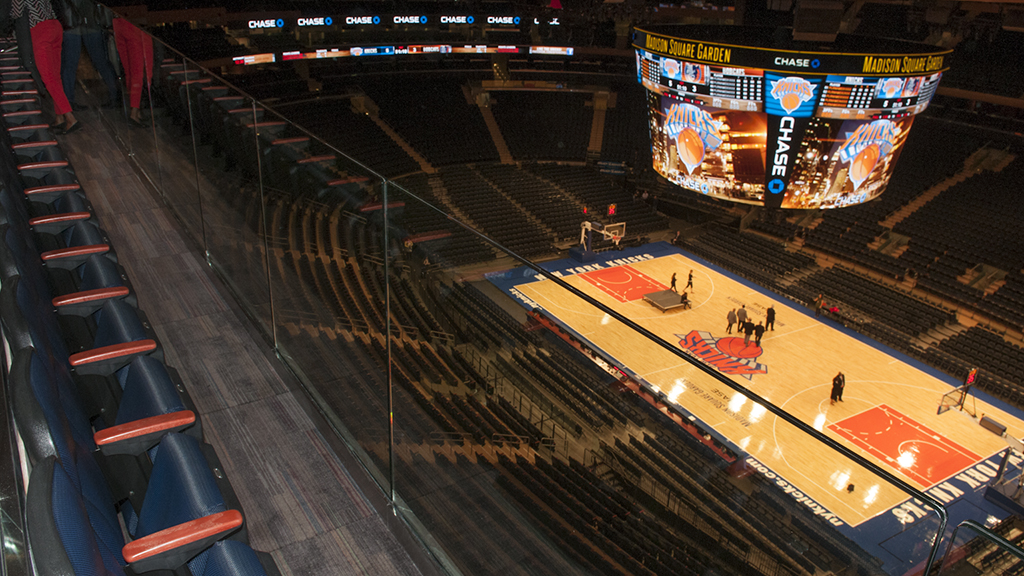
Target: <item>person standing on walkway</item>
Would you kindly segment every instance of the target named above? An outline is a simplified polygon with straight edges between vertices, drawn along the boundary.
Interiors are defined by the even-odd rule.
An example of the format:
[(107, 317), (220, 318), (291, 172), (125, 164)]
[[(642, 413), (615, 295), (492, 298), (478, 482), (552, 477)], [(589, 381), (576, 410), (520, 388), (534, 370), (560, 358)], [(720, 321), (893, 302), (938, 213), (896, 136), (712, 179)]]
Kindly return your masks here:
[(27, 12), (35, 64), (43, 83), (53, 102), (55, 117), (54, 127), (62, 134), (68, 134), (80, 128), (80, 124), (73, 115), (71, 106), (64, 91), (60, 76), (63, 32), (63, 26), (58, 20), (50, 0), (11, 0), (10, 18), (15, 21)]
[(774, 331), (775, 315), (775, 311), (773, 305), (770, 305), (766, 312), (765, 328)]
[(823, 294), (819, 293), (817, 297), (815, 298), (814, 303), (815, 315), (816, 317), (820, 316), (821, 310), (825, 306), (825, 302)]
[(843, 401), (842, 397), (845, 386), (845, 375), (840, 371), (833, 379), (832, 384), (831, 397), (830, 395), (831, 404), (835, 404), (836, 401), (842, 402)]
[(670, 283), (670, 290), (677, 292), (677, 274), (673, 273)]
[(112, 105), (117, 102), (118, 92), (118, 79), (107, 52), (106, 37), (104, 33), (104, 19), (100, 8), (90, 0), (63, 0), (65, 23), (71, 27), (64, 31), (61, 64), (61, 75), (63, 88), (73, 110), (81, 109), (75, 103), (75, 82), (83, 44), (95, 68), (106, 86), (106, 97), (102, 105)]
[(684, 289), (693, 289), (693, 271), (692, 268), (689, 272), (688, 279), (687, 283)]
[(760, 346), (763, 335), (765, 331), (765, 326), (760, 322), (754, 327), (755, 340), (755, 344)]
[(728, 323), (727, 328), (727, 334), (731, 334), (732, 329), (733, 325), (737, 322), (737, 317), (736, 310), (735, 308), (729, 311), (726, 318)]

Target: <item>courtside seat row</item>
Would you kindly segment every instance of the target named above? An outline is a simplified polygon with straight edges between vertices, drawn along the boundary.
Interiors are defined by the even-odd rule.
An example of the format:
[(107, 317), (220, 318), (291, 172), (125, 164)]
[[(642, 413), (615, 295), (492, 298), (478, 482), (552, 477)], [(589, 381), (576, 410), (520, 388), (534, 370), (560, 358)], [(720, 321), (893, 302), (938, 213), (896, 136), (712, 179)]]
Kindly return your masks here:
[(0, 76), (1, 151), (0, 156), (0, 313), (5, 341), (11, 352), (8, 383), (12, 414), (25, 449), (26, 527), (35, 574), (143, 574), (273, 576), (279, 573), (269, 555), (251, 550), (242, 509), (213, 447), (203, 441), (202, 426), (189, 395), (176, 371), (164, 364), (161, 348), (110, 242), (100, 225), (67, 157), (48, 129), (29, 75), (9, 69)]

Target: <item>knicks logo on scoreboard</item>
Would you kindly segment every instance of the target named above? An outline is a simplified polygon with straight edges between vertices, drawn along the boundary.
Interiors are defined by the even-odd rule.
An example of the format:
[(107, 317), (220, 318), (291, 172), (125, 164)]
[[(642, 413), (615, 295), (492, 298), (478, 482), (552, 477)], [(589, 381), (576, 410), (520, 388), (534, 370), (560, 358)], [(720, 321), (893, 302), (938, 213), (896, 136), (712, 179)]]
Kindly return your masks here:
[(899, 127), (891, 121), (883, 119), (860, 125), (845, 141), (839, 149), (839, 157), (842, 162), (849, 163), (848, 177), (854, 186), (854, 190), (858, 189), (878, 164), (881, 159), (889, 154), (892, 150), (899, 132)]
[(751, 381), (754, 374), (767, 374), (767, 366), (756, 361), (763, 351), (761, 347), (752, 342), (745, 344), (743, 338), (735, 337), (716, 338), (708, 332), (694, 330), (685, 335), (675, 334), (680, 339), (679, 344), (683, 350), (721, 372), (730, 375), (739, 375)]
[(707, 152), (717, 149), (723, 141), (720, 131), (723, 122), (714, 120), (710, 114), (694, 105), (683, 103), (673, 105), (667, 110), (665, 128), (668, 136), (675, 140), (677, 156), (687, 169), (688, 174), (692, 175), (695, 169), (701, 165)]
[(887, 78), (882, 80), (878, 83), (876, 91), (877, 97), (888, 99), (892, 99), (900, 96), (904, 87), (904, 79), (898, 78)]
[[(787, 116), (791, 116), (805, 104), (813, 99), (816, 86), (806, 79), (798, 77), (790, 76), (770, 81), (769, 99), (766, 105), (770, 107), (774, 105), (783, 110)], [(811, 110), (807, 110), (800, 116), (809, 116)]]

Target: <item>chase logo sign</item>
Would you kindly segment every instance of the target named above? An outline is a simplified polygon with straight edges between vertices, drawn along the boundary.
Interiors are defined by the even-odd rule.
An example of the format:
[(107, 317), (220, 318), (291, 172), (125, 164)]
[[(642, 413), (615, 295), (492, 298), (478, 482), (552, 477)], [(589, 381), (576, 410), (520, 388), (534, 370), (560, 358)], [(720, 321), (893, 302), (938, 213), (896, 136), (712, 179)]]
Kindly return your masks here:
[(769, 84), (768, 92), (769, 96), (766, 100), (766, 111), (770, 114), (799, 117), (810, 117), (813, 113), (815, 90), (817, 86), (807, 79), (793, 76), (772, 78), (773, 75), (766, 74), (766, 80)]
[(297, 21), (297, 25), (301, 27), (310, 26), (329, 26), (333, 24), (333, 19), (330, 17), (320, 17), (316, 18), (299, 18)]
[(350, 16), (345, 18), (346, 25), (376, 25), (380, 23), (380, 16)]
[(788, 57), (775, 57), (773, 63), (778, 66), (805, 68), (810, 68), (817, 69), (821, 64), (820, 60), (816, 59), (790, 58)]
[(520, 17), (516, 16), (487, 16), (487, 24), (514, 25), (518, 25), (520, 22)]
[(695, 169), (701, 165), (707, 151), (716, 149), (721, 145), (723, 140), (720, 130), (724, 122), (714, 120), (709, 113), (693, 105), (686, 103), (672, 105), (667, 112), (665, 127), (667, 135), (675, 141), (677, 155), (686, 168), (688, 173), (692, 175)]
[(284, 24), (283, 19), (265, 19), (261, 20), (250, 20), (247, 26), (251, 29), (278, 28), (283, 28)]
[(426, 24), (428, 20), (426, 16), (393, 16), (393, 23), (398, 24)]
[(474, 24), (474, 16), (440, 16), (440, 24)]

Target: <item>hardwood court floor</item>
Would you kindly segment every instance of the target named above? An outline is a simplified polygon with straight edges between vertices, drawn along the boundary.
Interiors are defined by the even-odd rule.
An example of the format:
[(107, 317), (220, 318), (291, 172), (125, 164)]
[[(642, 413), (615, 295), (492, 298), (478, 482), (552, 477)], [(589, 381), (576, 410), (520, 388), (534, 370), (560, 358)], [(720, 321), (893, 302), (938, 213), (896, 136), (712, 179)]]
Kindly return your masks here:
[[(743, 363), (724, 354), (731, 365), (749, 373), (728, 376), (752, 391), (923, 490), (1006, 447), (1006, 442), (963, 413), (936, 414), (941, 395), (951, 389), (950, 385), (800, 311), (780, 297), (767, 296), (680, 254), (630, 264), (619, 273), (609, 271), (564, 277), (566, 281), (678, 347), (682, 339), (705, 351), (726, 349), (741, 356), (756, 354), (757, 348), (744, 348), (742, 340), (725, 341), (727, 312), (744, 304), (757, 323), (773, 303), (777, 314), (776, 328), (764, 334), (760, 355)], [(846, 522), (854, 526), (906, 500), (908, 495), (815, 441), (751, 401), (547, 280), (517, 285), (517, 289), (595, 345)], [(672, 274), (677, 273), (677, 285), (682, 291), (690, 268), (694, 273), (693, 308), (662, 313), (629, 290), (630, 275), (649, 285), (652, 278), (667, 288)], [(1008, 433), (1019, 438), (1024, 431), (1023, 421), (979, 399), (976, 405), (979, 418), (983, 413), (1008, 427)], [(843, 401), (830, 406), (831, 380), (839, 370), (847, 375)], [(853, 493), (846, 491), (851, 483), (857, 487)]]

